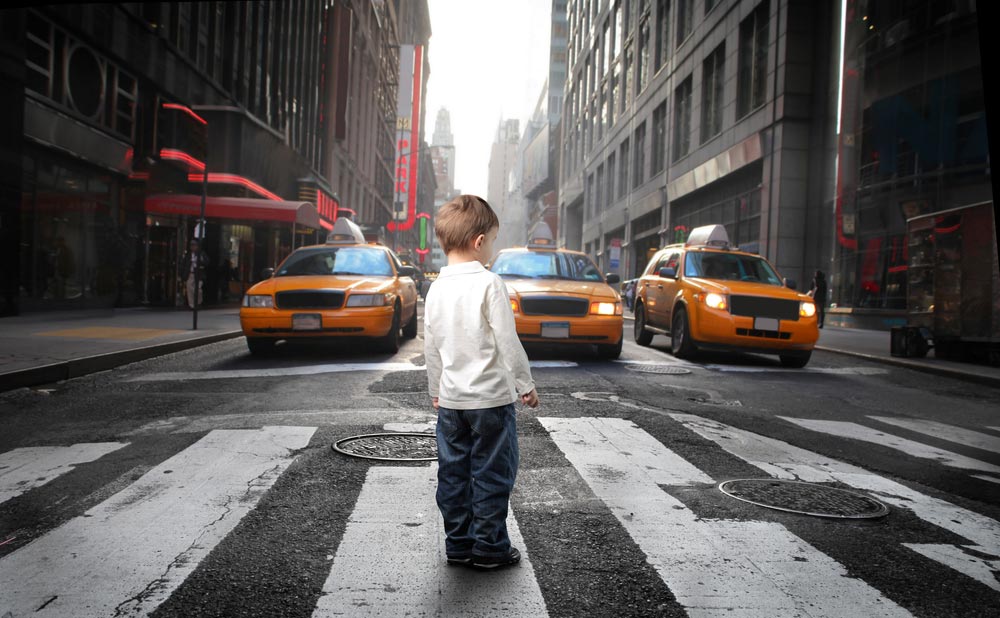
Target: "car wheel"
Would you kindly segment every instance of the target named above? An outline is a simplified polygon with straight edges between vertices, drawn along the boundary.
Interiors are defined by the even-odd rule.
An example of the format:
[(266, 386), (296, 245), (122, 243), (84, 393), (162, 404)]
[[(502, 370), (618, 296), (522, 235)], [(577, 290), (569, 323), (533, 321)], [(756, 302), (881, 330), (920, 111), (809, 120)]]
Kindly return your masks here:
[(246, 342), (250, 353), (256, 355), (264, 355), (273, 352), (276, 341), (271, 338), (251, 337), (247, 337)]
[(697, 347), (690, 334), (689, 322), (686, 314), (686, 310), (682, 308), (678, 308), (675, 313), (672, 325), (671, 336), (671, 347), (673, 355), (679, 358), (692, 358), (697, 352)]
[(780, 362), (782, 366), (792, 368), (804, 368), (811, 358), (811, 351), (801, 354), (785, 354), (779, 355)]
[(607, 345), (601, 344), (597, 345), (598, 356), (602, 359), (609, 360), (614, 360), (620, 357), (623, 348), (624, 334), (622, 336), (617, 344)]
[(649, 346), (653, 338), (653, 334), (645, 329), (646, 324), (644, 307), (641, 303), (636, 305), (634, 323), (634, 339), (637, 344), (641, 346)]
[(381, 338), (381, 348), (385, 351), (391, 353), (395, 353), (399, 350), (401, 341), (400, 326), (400, 307), (396, 304), (393, 315), (392, 324), (389, 331), (385, 336)]
[(418, 322), (416, 306), (414, 306), (413, 314), (411, 319), (403, 328), (402, 334), (404, 338), (411, 339), (416, 338), (418, 333)]

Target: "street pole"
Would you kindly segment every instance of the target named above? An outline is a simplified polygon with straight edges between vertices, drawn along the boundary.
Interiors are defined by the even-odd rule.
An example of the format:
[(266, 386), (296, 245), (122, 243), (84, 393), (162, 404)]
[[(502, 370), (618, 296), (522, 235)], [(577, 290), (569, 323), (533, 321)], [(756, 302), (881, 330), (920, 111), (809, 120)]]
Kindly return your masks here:
[(196, 235), (198, 238), (198, 253), (191, 257), (196, 261), (195, 271), (193, 311), (193, 323), (192, 330), (197, 330), (198, 326), (198, 311), (200, 296), (200, 271), (202, 266), (200, 256), (204, 250), (205, 222), (205, 213), (207, 197), (208, 170), (207, 169), (207, 147), (206, 147), (200, 208), (200, 216)]

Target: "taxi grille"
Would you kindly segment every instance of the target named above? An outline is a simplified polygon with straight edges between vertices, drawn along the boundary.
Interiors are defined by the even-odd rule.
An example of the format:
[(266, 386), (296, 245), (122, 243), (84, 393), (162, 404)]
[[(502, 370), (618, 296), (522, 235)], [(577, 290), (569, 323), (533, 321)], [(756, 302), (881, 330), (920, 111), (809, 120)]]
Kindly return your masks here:
[(278, 292), (275, 296), (276, 307), (280, 309), (333, 309), (340, 308), (344, 301), (344, 291), (316, 290), (299, 290), (295, 291)]
[(588, 299), (572, 298), (554, 298), (550, 297), (538, 298), (521, 298), (521, 311), (526, 315), (546, 315), (579, 317), (587, 315), (589, 308), (589, 303)]
[(795, 321), (799, 319), (799, 301), (753, 296), (743, 296), (735, 295), (730, 297), (731, 314), (736, 315), (755, 317), (764, 317)]

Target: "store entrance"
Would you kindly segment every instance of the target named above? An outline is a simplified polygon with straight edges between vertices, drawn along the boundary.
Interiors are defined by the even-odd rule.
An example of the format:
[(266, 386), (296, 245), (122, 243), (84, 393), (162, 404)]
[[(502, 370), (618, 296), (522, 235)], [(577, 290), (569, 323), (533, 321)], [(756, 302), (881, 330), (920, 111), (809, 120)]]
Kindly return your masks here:
[(145, 278), (146, 286), (144, 297), (146, 304), (170, 306), (175, 305), (175, 297), (178, 291), (176, 270), (178, 261), (178, 229), (170, 226), (151, 225), (147, 227), (148, 238), (147, 245), (147, 274)]

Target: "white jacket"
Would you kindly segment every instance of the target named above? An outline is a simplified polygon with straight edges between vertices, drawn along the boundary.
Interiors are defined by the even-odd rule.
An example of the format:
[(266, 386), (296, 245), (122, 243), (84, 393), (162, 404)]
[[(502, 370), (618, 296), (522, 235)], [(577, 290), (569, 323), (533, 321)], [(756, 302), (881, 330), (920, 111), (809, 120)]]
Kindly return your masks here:
[(487, 270), (476, 260), (442, 268), (438, 277), (428, 291), (425, 302), (424, 323), (425, 356), (430, 396), (439, 398), (439, 405), (448, 408), (465, 410), (498, 407), (515, 402), (519, 395), (530, 393), (534, 386), (527, 357), (517, 336), (514, 318), (507, 289), (499, 276)]

